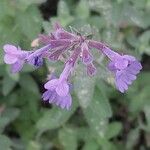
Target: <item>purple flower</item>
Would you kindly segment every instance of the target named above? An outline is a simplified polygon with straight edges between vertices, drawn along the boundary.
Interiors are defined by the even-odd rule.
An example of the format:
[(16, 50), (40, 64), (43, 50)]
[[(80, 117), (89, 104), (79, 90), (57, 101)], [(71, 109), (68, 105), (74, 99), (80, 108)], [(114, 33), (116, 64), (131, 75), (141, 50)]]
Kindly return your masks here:
[(136, 79), (136, 75), (139, 73), (142, 68), (141, 63), (136, 60), (135, 57), (128, 55), (121, 55), (113, 51), (107, 46), (103, 43), (90, 40), (89, 43), (90, 46), (97, 49), (101, 50), (111, 61), (108, 66), (108, 69), (114, 73), (115, 75), (115, 84), (118, 90), (123, 93), (128, 89), (128, 85), (131, 85), (134, 80)]
[(91, 76), (95, 75), (97, 71), (96, 68), (93, 63), (91, 63), (87, 65), (87, 73), (90, 77)]
[(55, 31), (51, 34), (55, 37), (55, 39), (59, 40), (57, 39), (76, 39), (77, 36), (69, 32), (65, 31), (59, 23), (55, 23), (53, 27)]
[(48, 91), (44, 92), (42, 97), (44, 101), (49, 101), (49, 103), (54, 104), (62, 108), (62, 109), (66, 109), (69, 110), (71, 106), (72, 102), (72, 99), (70, 94), (69, 93), (65, 96), (63, 96), (63, 97), (58, 95), (56, 92), (57, 91), (51, 90), (46, 90)]
[(36, 67), (39, 67), (43, 65), (43, 58), (45, 53), (50, 49), (51, 49), (51, 45), (49, 45), (51, 44), (47, 45), (35, 51), (32, 51), (30, 55), (28, 56), (27, 61), (28, 63)]
[(81, 55), (82, 61), (84, 64), (88, 64), (92, 62), (93, 58), (93, 57), (89, 50), (87, 43), (83, 42), (81, 46)]
[(123, 55), (125, 56), (119, 56), (119, 57), (117, 56), (114, 60), (110, 62), (108, 66), (109, 70), (112, 70), (110, 71), (114, 72), (115, 76), (115, 83), (118, 90), (123, 93), (128, 89), (128, 85), (131, 85), (134, 80), (136, 79), (136, 75), (139, 73), (142, 68), (141, 63), (137, 61), (134, 57), (127, 55)]
[[(30, 64), (36, 67), (40, 67), (43, 63), (44, 57), (50, 61), (56, 61), (60, 60), (66, 62), (64, 69), (59, 78), (51, 78), (44, 86), (46, 90), (43, 96), (43, 100), (56, 105), (62, 108), (69, 109), (71, 106), (72, 101), (70, 93), (70, 83), (68, 83), (69, 78), (72, 71), (78, 63), (77, 63), (79, 59), (85, 64), (87, 71), (86, 69), (88, 75), (91, 76), (95, 75), (97, 70), (93, 63), (94, 59), (91, 52), (93, 48), (98, 50), (108, 57), (110, 61), (108, 67), (109, 70), (112, 71), (115, 77), (115, 84), (118, 90), (123, 93), (127, 90), (129, 85), (136, 79), (136, 75), (139, 73), (142, 68), (141, 64), (133, 56), (127, 55), (121, 55), (116, 52), (112, 50), (104, 43), (93, 40), (89, 40), (87, 36), (82, 36), (78, 31), (75, 33), (71, 33), (62, 28), (57, 22), (54, 26), (54, 31), (48, 35), (40, 35), (38, 39), (32, 44), (37, 45), (42, 44), (41, 48), (36, 50), (27, 52), (8, 44), (4, 46), (5, 55), (4, 60), (6, 64), (11, 64), (12, 72), (16, 72), (20, 71), (24, 63)], [(62, 55), (64, 59), (59, 59)]]
[(22, 68), (25, 60), (28, 55), (28, 52), (24, 51), (20, 51), (22, 50), (18, 47), (18, 48), (13, 45), (7, 44), (3, 47), (5, 53), (4, 60), (4, 61), (6, 64), (10, 64), (11, 66), (11, 71), (14, 73), (19, 72)]
[(68, 61), (68, 63), (66, 63), (65, 67), (62, 73), (61, 74), (59, 79), (56, 78), (52, 79), (49, 81), (44, 85), (45, 89), (47, 89), (47, 90), (43, 95), (43, 100), (47, 100), (51, 103), (53, 103), (62, 108), (64, 108), (69, 109), (71, 105), (72, 101), (70, 93), (69, 94), (70, 89), (69, 84), (67, 80), (72, 68), (72, 63), (71, 65)]
[(72, 68), (72, 64), (68, 62), (69, 63), (66, 63), (65, 67), (62, 73), (61, 74), (59, 79), (53, 79), (49, 81), (44, 85), (45, 89), (54, 90), (55, 90), (58, 95), (61, 96), (66, 96), (68, 94), (69, 90), (69, 85), (67, 81), (67, 80)]
[(68, 32), (61, 28), (60, 28), (56, 30), (53, 34), (56, 40), (57, 38), (57, 40), (60, 39), (76, 39), (76, 36), (73, 34)]
[(57, 79), (53, 79), (49, 81), (44, 85), (45, 89), (54, 90), (55, 90), (58, 95), (61, 96), (66, 96), (68, 94), (69, 90), (69, 86), (66, 80)]
[(68, 46), (63, 46), (65, 47), (60, 46), (62, 47), (59, 47), (54, 51), (48, 54), (47, 53), (47, 58), (52, 61), (57, 61), (61, 55), (63, 53), (67, 50)]
[(136, 75), (139, 73), (142, 68), (141, 63), (136, 60), (135, 57), (128, 55), (120, 55), (117, 53), (108, 48), (109, 47), (104, 46), (102, 50), (104, 54), (109, 57), (111, 61), (108, 66), (109, 70), (111, 70), (115, 75), (115, 84), (118, 90), (123, 93), (128, 89), (128, 85), (131, 85), (134, 80), (136, 79)]

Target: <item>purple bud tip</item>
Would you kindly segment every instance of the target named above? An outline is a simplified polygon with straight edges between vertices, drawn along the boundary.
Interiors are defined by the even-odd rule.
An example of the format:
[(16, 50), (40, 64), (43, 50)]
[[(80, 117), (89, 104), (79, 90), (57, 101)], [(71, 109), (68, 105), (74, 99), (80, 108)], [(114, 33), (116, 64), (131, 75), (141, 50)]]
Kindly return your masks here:
[(95, 75), (97, 71), (95, 65), (94, 67), (93, 63), (91, 63), (87, 65), (87, 73), (90, 77), (91, 76)]

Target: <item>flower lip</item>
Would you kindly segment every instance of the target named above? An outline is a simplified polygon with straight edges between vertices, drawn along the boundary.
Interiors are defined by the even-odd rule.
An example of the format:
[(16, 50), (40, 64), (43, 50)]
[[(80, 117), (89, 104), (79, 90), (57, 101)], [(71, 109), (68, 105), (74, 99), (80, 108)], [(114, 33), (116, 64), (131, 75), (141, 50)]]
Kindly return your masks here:
[(129, 64), (129, 61), (125, 59), (119, 58), (117, 59), (116, 60), (114, 64), (116, 68), (121, 70), (126, 68)]
[(20, 54), (20, 49), (16, 48), (15, 46), (10, 44), (7, 44), (3, 46), (4, 52), (8, 54)]
[(58, 86), (56, 88), (56, 92), (59, 96), (63, 97), (67, 95), (69, 92), (69, 86), (67, 82), (68, 81), (62, 81), (64, 82), (60, 82)]
[(4, 58), (4, 62), (7, 64), (15, 64), (13, 63), (17, 62), (18, 58), (17, 60), (17, 57), (7, 54), (5, 54)]
[(45, 90), (46, 89), (51, 90), (55, 90), (59, 83), (59, 80), (57, 79), (53, 79), (49, 81), (44, 85)]
[[(6, 45), (5, 44), (3, 48), (5, 53), (4, 60), (4, 62), (7, 64), (12, 64), (10, 65), (17, 64), (17, 62), (21, 62), (22, 65), (22, 60), (23, 62), (26, 58), (28, 54), (28, 52), (24, 51), (22, 51), (18, 46), (18, 48), (13, 45), (7, 44)], [(18, 65), (13, 65), (16, 66)], [(14, 68), (13, 66), (12, 68)]]
[(134, 80), (136, 79), (136, 75), (139, 73), (142, 68), (141, 63), (136, 60), (137, 61), (131, 61), (129, 65), (128, 63), (128, 66), (125, 68), (121, 70), (119, 70), (119, 69), (115, 67), (114, 63), (112, 61), (109, 65), (109, 69), (115, 73), (115, 83), (118, 90), (123, 93), (128, 89), (128, 85), (131, 85)]
[(49, 101), (49, 103), (54, 104), (59, 107), (63, 109), (65, 109), (69, 110), (71, 106), (72, 102), (72, 99), (70, 94), (65, 95), (67, 96), (62, 97), (57, 94), (56, 91), (52, 90), (53, 91), (50, 90), (48, 90), (44, 92), (42, 96), (43, 101)]

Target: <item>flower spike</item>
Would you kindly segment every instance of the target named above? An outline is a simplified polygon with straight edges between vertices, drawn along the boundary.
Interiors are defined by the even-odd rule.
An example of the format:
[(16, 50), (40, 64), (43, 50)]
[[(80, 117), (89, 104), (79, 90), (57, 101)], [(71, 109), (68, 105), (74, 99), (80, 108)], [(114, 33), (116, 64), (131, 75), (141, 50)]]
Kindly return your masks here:
[[(27, 63), (37, 68), (43, 65), (43, 58), (47, 59), (50, 61), (59, 61), (61, 56), (64, 56), (65, 62), (64, 68), (58, 79), (54, 76), (45, 83), (43, 87), (47, 90), (42, 94), (43, 101), (47, 101), (52, 104), (56, 105), (62, 108), (68, 110), (71, 108), (72, 100), (70, 92), (71, 90), (71, 86), (69, 82), (70, 77), (72, 72), (77, 64), (79, 60), (86, 66), (87, 75), (92, 76), (96, 74), (96, 68), (94, 65), (94, 59), (92, 55), (92, 48), (96, 49), (103, 54), (109, 59), (108, 68), (114, 75), (116, 88), (121, 92), (124, 93), (136, 78), (137, 74), (139, 73), (142, 68), (141, 63), (134, 57), (126, 54), (122, 55), (114, 51), (108, 46), (104, 43), (89, 39), (88, 40), (88, 36), (82, 36), (80, 32), (71, 33), (62, 28), (62, 27), (58, 22), (54, 26), (54, 31), (48, 35), (39, 35), (38, 39), (36, 39), (36, 42), (33, 42), (33, 45), (41, 46), (39, 49), (30, 51), (24, 51), (18, 48), (13, 45), (7, 44), (3, 47), (5, 53), (4, 58), (4, 63), (11, 65), (11, 69), (13, 73), (19, 72), (22, 68), (24, 63)], [(72, 54), (69, 57), (68, 54)]]

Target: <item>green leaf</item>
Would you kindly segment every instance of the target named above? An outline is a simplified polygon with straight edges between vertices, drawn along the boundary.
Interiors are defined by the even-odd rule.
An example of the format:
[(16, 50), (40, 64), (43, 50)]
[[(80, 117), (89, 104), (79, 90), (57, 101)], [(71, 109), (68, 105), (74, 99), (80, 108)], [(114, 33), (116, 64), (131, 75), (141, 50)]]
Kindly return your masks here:
[(26, 90), (27, 91), (33, 92), (35, 94), (39, 95), (39, 91), (37, 83), (35, 81), (30, 75), (26, 74), (22, 74), (20, 77), (20, 81), (19, 82), (20, 86)]
[(84, 144), (83, 150), (99, 150), (99, 144), (93, 140), (89, 140), (91, 141), (86, 141), (85, 146)]
[(6, 96), (7, 95), (12, 91), (15, 86), (17, 82), (11, 78), (7, 75), (5, 75), (3, 79), (2, 89), (2, 93)]
[(88, 141), (92, 139), (93, 138), (92, 133), (93, 132), (89, 131), (89, 127), (80, 127), (79, 129), (79, 127), (76, 129), (75, 130), (78, 140)]
[(27, 150), (41, 150), (41, 146), (40, 143), (39, 143), (35, 141), (30, 141), (27, 147)]
[(51, 21), (54, 22), (59, 21), (60, 22), (62, 26), (66, 26), (73, 21), (74, 18), (70, 15), (70, 12), (67, 4), (64, 0), (60, 0), (58, 4), (57, 12), (58, 16), (59, 17), (55, 17), (51, 18)]
[(46, 0), (33, 0), (27, 1), (29, 0), (25, 1), (27, 0), (15, 0), (15, 4), (14, 4), (18, 9), (20, 11), (25, 11), (31, 6), (37, 6), (41, 4), (42, 3), (46, 2)]
[(47, 34), (53, 31), (53, 26), (52, 25), (53, 21), (52, 23), (48, 21), (43, 21), (42, 25), (44, 29), (44, 30)]
[(105, 1), (107, 0), (97, 0), (91, 1), (92, 0), (88, 1), (89, 3), (90, 8), (95, 11), (101, 14), (102, 14), (102, 15), (105, 19), (107, 21), (107, 25), (109, 22), (110, 24), (111, 16), (112, 11), (111, 13), (112, 7), (112, 5), (110, 0)]
[(5, 117), (0, 117), (0, 132), (2, 132), (7, 124), (9, 123), (9, 118)]
[(139, 128), (134, 128), (136, 129), (131, 130), (128, 135), (127, 139), (126, 148), (129, 149), (133, 149), (133, 148), (137, 143), (140, 132)]
[(14, 6), (13, 8), (13, 1), (5, 0), (1, 0), (0, 3), (0, 20), (7, 16), (8, 15), (13, 16), (15, 11), (14, 12), (15, 8)]
[(4, 131), (3, 130), (5, 127), (7, 125), (16, 119), (19, 114), (19, 110), (15, 108), (12, 108), (4, 110), (1, 114), (0, 121), (0, 131)]
[(149, 90), (150, 92), (150, 87), (145, 87), (144, 89), (140, 90), (138, 90), (136, 91), (134, 96), (130, 97), (131, 101), (130, 99), (129, 106), (130, 113), (131, 112), (136, 114), (137, 113), (144, 108), (145, 105), (149, 105), (150, 104), (149, 99), (150, 95)]
[(24, 64), (24, 66), (21, 72), (26, 73), (28, 73), (34, 71), (36, 69), (34, 67), (27, 64)]
[(38, 130), (43, 132), (47, 130), (55, 129), (63, 125), (72, 115), (75, 111), (77, 107), (77, 105), (74, 99), (74, 102), (73, 102), (71, 110), (68, 110), (70, 111), (59, 109), (61, 108), (54, 107), (50, 110), (49, 111), (45, 111), (44, 115), (39, 119), (36, 125), (36, 126)]
[[(1, 38), (0, 43), (0, 47), (3, 47), (3, 45), (7, 43), (12, 44), (16, 44), (14, 45), (18, 44), (21, 39), (22, 35), (20, 32), (20, 30), (18, 30), (18, 24), (17, 26), (13, 17), (8, 16), (6, 17), (1, 21), (0, 22), (0, 32)], [(5, 56), (3, 54), (3, 49), (1, 48), (0, 50), (2, 54), (3, 55), (0, 55), (1, 57)], [(0, 58), (0, 63), (4, 62), (3, 61), (3, 58)]]
[(149, 55), (150, 55), (150, 41), (149, 43), (150, 39), (150, 30), (146, 31), (139, 37), (139, 47), (136, 48), (138, 48), (140, 53), (142, 54), (145, 53)]
[(110, 139), (118, 135), (122, 128), (122, 127), (121, 123), (117, 122), (113, 122), (109, 124), (108, 127), (107, 132), (106, 130), (106, 135), (105, 135), (107, 139)]
[(89, 125), (94, 134), (101, 138), (105, 138), (105, 133), (107, 129), (108, 125), (107, 127), (108, 122), (108, 118), (112, 116), (112, 114), (110, 106), (106, 98), (98, 89), (97, 87), (95, 90), (93, 99), (91, 103), (87, 108), (83, 109), (84, 114)]
[(2, 114), (3, 117), (7, 117), (9, 120), (9, 122), (11, 122), (16, 119), (19, 114), (20, 110), (19, 112), (19, 109), (15, 108), (8, 108), (7, 110), (6, 108)]
[(150, 130), (150, 105), (146, 105), (145, 107), (144, 105), (144, 111), (147, 122), (148, 127)]
[(102, 118), (108, 118), (112, 117), (112, 111), (110, 103), (108, 98), (106, 94), (107, 94), (106, 92), (106, 88), (107, 87), (103, 86), (102, 82), (99, 81), (99, 85), (102, 85), (98, 87), (100, 88), (96, 88), (99, 86), (96, 87), (94, 95), (93, 100), (95, 103), (94, 107), (95, 105), (96, 107), (96, 103), (98, 105), (97, 108), (98, 110), (98, 106), (100, 110), (99, 111), (99, 116)]
[(59, 140), (61, 144), (63, 147), (63, 149), (68, 150), (76, 150), (77, 148), (77, 138), (75, 130), (71, 128), (66, 127), (62, 129), (59, 131)]
[(74, 90), (76, 94), (77, 95), (79, 100), (79, 104), (84, 108), (88, 107), (90, 104), (93, 96), (95, 84), (95, 78), (92, 78), (84, 74), (83, 69), (84, 68), (78, 65), (78, 68), (76, 68), (77, 73), (74, 79)]
[(149, 99), (150, 95), (150, 93), (147, 91), (150, 91), (150, 85), (149, 87), (150, 82), (149, 77), (150, 73), (148, 72), (141, 72), (141, 74), (139, 74), (137, 79), (135, 83), (132, 86), (132, 88), (129, 88), (127, 95), (130, 100), (129, 103), (129, 108), (130, 112), (134, 113), (136, 116), (136, 112), (137, 113), (145, 107), (143, 106), (150, 105)]
[(121, 148), (119, 148), (117, 149), (116, 145), (117, 147), (116, 143), (111, 142), (105, 139), (101, 139), (103, 140), (99, 140), (99, 145), (100, 145), (102, 150), (117, 150)]
[(33, 5), (43, 3), (47, 0), (28, 0), (30, 1), (26, 0), (16, 0), (16, 6), (17, 4), (19, 8), (23, 10), (27, 9), (29, 6), (35, 4)]
[(111, 9), (111, 20), (109, 21), (113, 22), (111, 23), (117, 27), (118, 26), (124, 21), (123, 11), (123, 7), (122, 3), (118, 4), (117, 2), (114, 2), (112, 3), (113, 9)]
[(30, 7), (24, 11), (21, 12), (17, 14), (16, 19), (17, 24), (24, 35), (28, 37), (31, 41), (32, 40), (37, 37), (37, 36), (41, 31), (42, 23), (42, 19), (40, 14), (37, 8), (33, 6)]
[(130, 21), (132, 21), (130, 22), (142, 28), (146, 27), (145, 26), (143, 16), (143, 14), (135, 8), (130, 5), (131, 4), (128, 4), (124, 5), (124, 16)]
[(88, 18), (88, 24), (89, 22), (91, 26), (94, 26), (98, 28), (99, 29), (101, 29), (105, 27), (106, 25), (105, 21), (103, 17), (96, 15), (98, 16), (92, 16)]
[(12, 142), (9, 138), (4, 135), (0, 135), (0, 149), (3, 150), (11, 150)]
[[(57, 13), (59, 17), (67, 17), (70, 15), (69, 9), (67, 4), (64, 0), (60, 0), (58, 4), (58, 6), (57, 11), (58, 9)], [(66, 18), (66, 19), (67, 19), (68, 18)]]
[(19, 77), (20, 77), (19, 73), (11, 73), (11, 66), (7, 65), (6, 67), (6, 71), (9, 77), (13, 80), (17, 82), (19, 81)]
[(77, 5), (76, 12), (77, 17), (82, 18), (80, 19), (85, 19), (89, 17), (90, 13), (89, 8), (89, 6), (86, 0), (80, 0), (79, 4)]

